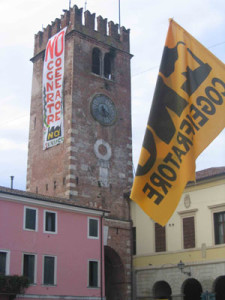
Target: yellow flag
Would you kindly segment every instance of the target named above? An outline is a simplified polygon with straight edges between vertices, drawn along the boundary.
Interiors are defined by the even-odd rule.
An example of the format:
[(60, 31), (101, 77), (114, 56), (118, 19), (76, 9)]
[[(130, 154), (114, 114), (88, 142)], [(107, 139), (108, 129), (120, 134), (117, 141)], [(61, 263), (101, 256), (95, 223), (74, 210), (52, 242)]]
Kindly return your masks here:
[(171, 19), (162, 59), (152, 105), (141, 152), (138, 166), (131, 193), (131, 199), (137, 203), (154, 221), (164, 226), (172, 215), (178, 204), (183, 191), (188, 181), (195, 181), (195, 161), (198, 156), (225, 127), (225, 65), (175, 22)]

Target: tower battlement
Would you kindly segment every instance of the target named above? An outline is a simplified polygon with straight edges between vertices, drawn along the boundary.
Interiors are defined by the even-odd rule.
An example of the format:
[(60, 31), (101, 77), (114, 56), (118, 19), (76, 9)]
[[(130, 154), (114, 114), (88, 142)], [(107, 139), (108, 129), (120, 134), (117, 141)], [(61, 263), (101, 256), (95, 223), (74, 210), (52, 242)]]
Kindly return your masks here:
[[(44, 50), (47, 44), (48, 39), (54, 35), (62, 29), (67, 26), (67, 35), (72, 32), (75, 31), (81, 34), (84, 34), (88, 36), (96, 39), (100, 42), (102, 42), (116, 48), (124, 51), (129, 52), (129, 36), (130, 30), (124, 27), (120, 27), (120, 31), (118, 25), (111, 21), (107, 23), (107, 19), (103, 19), (101, 15), (97, 17), (97, 29), (95, 29), (96, 17), (95, 13), (91, 14), (88, 10), (83, 13), (83, 8), (79, 8), (75, 5), (69, 10), (64, 10), (64, 14), (60, 18), (56, 18), (53, 22), (41, 31), (40, 31), (35, 35), (34, 56)], [(84, 19), (84, 25), (82, 20)], [(106, 29), (108, 24), (108, 30)]]

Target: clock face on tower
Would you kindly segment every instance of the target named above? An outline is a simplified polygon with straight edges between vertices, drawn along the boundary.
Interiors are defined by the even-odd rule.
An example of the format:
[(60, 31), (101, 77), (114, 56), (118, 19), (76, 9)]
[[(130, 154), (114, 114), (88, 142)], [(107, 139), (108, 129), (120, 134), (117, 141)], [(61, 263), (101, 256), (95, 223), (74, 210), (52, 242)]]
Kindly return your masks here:
[(99, 122), (102, 125), (109, 126), (113, 124), (116, 120), (116, 110), (115, 106), (113, 102), (110, 98), (103, 94), (98, 94), (92, 99), (91, 106), (91, 113), (95, 120)]

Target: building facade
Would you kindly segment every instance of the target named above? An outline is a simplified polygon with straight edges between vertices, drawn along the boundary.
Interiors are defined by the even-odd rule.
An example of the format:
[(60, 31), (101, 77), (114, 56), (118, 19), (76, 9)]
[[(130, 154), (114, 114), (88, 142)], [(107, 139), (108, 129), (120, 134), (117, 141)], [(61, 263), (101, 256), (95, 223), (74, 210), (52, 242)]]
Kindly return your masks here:
[[(35, 299), (105, 299), (103, 227), (104, 225), (103, 217), (108, 212), (98, 209), (90, 209), (86, 207), (76, 206), (60, 198), (46, 197), (30, 193), (13, 190), (4, 188), (0, 188), (0, 275), (14, 275), (25, 276), (29, 278), (30, 283), (29, 287), (25, 290), (25, 294), (18, 294), (17, 298), (30, 300)], [(0, 291), (0, 299), (10, 299), (8, 292)]]
[[(95, 26), (95, 14), (85, 11), (74, 6), (42, 31), (36, 34), (35, 39), (34, 55), (32, 59), (33, 67), (32, 95), (31, 100), (27, 179), (27, 191), (44, 195), (61, 197), (67, 199), (73, 204), (110, 210), (110, 214), (105, 220), (105, 274), (106, 295), (108, 300), (121, 299), (128, 300), (131, 296), (131, 267), (132, 263), (131, 244), (131, 225), (128, 200), (123, 196), (131, 187), (133, 179), (132, 164), (131, 107), (130, 61), (131, 57), (129, 46), (129, 31), (99, 16)], [(53, 147), (43, 150), (43, 123), (42, 88), (43, 68), (45, 51), (48, 40), (58, 32), (66, 27), (63, 93), (64, 127), (64, 142)]]
[(165, 227), (162, 227), (154, 222), (146, 215), (142, 211), (135, 203), (132, 203), (132, 211), (134, 242), (136, 241), (136, 252), (134, 256), (134, 279), (135, 291), (134, 299), (171, 299), (200, 300), (202, 294), (208, 294), (210, 298), (202, 298), (221, 300), (225, 298), (225, 203), (225, 167), (213, 168), (197, 172), (195, 183), (189, 183), (185, 189), (179, 204), (173, 215)]

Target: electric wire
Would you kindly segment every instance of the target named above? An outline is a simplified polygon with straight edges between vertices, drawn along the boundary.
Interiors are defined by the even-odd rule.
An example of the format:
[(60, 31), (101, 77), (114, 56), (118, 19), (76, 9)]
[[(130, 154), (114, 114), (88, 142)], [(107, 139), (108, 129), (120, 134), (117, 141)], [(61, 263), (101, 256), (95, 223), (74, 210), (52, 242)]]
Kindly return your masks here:
[[(15, 121), (23, 118), (28, 117), (28, 115), (24, 115), (22, 116), (21, 116), (17, 118), (13, 119), (3, 123), (0, 123), (0, 128), (6, 127), (4, 126), (8, 124), (9, 124)], [(132, 78), (143, 74), (155, 69), (159, 67), (159, 65), (155, 66), (154, 66), (142, 71), (131, 76)], [(210, 49), (225, 44), (225, 41), (209, 46), (208, 49)]]
[[(157, 68), (159, 68), (159, 65), (153, 67), (151, 67), (145, 70), (135, 74), (131, 76), (132, 78), (140, 75), (144, 73), (146, 73)], [(225, 41), (209, 46), (208, 49), (209, 49), (219, 46), (225, 44)]]

